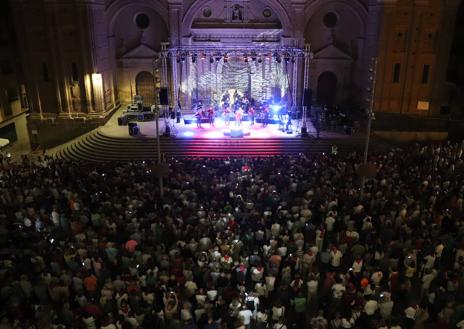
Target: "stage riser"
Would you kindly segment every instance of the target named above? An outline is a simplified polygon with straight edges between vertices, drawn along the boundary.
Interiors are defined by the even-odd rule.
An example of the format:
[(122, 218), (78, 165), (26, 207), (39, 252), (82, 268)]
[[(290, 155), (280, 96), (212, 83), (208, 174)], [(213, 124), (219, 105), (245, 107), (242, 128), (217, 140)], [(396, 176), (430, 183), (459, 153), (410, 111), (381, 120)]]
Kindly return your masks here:
[[(269, 139), (198, 139), (164, 138), (161, 141), (161, 151), (165, 158), (178, 157), (264, 157), (288, 154), (297, 154), (301, 153), (310, 154), (329, 152), (332, 145), (337, 144), (341, 153), (344, 149), (350, 152), (357, 148), (362, 149), (362, 143), (357, 146), (353, 146), (353, 141), (317, 141), (310, 139), (302, 139), (298, 138), (286, 139), (273, 138)], [(55, 157), (73, 160), (92, 161), (100, 162), (105, 161), (121, 161), (156, 160), (157, 142), (154, 138), (148, 139), (124, 137), (115, 138), (104, 135), (99, 130), (85, 136), (56, 153)]]
[[(183, 120), (185, 125), (196, 124), (197, 124), (197, 120), (195, 118), (191, 118), (191, 119), (184, 118)], [(269, 125), (279, 124), (279, 120), (271, 119), (269, 119), (268, 122)], [(247, 124), (249, 127), (250, 122), (249, 118), (245, 117), (241, 120), (243, 124)], [(202, 124), (209, 124), (209, 122), (208, 118), (202, 118)], [(263, 124), (264, 120), (262, 119), (256, 119), (255, 122), (257, 124)], [(235, 124), (235, 118), (231, 118), (230, 120), (231, 124)]]

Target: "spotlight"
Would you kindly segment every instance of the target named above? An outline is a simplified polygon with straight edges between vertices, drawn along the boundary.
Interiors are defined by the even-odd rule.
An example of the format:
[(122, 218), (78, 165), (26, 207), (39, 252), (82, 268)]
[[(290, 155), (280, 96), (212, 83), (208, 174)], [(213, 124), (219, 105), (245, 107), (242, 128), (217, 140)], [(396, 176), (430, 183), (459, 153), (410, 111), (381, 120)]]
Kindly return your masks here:
[(281, 106), (276, 104), (272, 105), (271, 104), (271, 108), (273, 112), (277, 113), (281, 108)]
[(176, 61), (178, 63), (180, 63), (180, 58), (177, 58)]
[(262, 63), (262, 58), (259, 58), (258, 61), (258, 63)]
[(278, 56), (277, 58), (276, 56), (276, 61), (277, 63), (281, 63), (282, 61), (280, 56)]
[(192, 63), (196, 63), (197, 55), (192, 55)]
[(185, 62), (185, 57), (182, 56), (181, 59), (182, 62)]
[(201, 58), (201, 60), (205, 60), (206, 58), (206, 54), (204, 53), (202, 53)]
[(296, 58), (292, 57), (291, 62), (294, 63), (295, 63), (295, 59)]
[(214, 62), (214, 58), (212, 57), (210, 57), (210, 63), (213, 63)]
[(227, 63), (228, 61), (228, 57), (226, 54), (224, 57), (224, 63)]
[(216, 62), (219, 62), (221, 59), (221, 57), (216, 57)]
[(248, 57), (245, 56), (244, 60), (247, 64), (249, 60), (248, 61)]
[(253, 61), (256, 61), (257, 59), (254, 55), (252, 58)]

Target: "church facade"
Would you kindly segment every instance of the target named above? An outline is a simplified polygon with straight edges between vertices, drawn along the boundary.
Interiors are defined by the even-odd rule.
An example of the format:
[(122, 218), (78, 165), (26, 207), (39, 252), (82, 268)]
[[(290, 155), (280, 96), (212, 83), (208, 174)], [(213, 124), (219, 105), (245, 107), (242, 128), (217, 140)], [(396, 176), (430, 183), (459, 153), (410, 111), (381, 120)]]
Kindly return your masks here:
[[(24, 92), (30, 112), (29, 127), (35, 141), (40, 144), (54, 144), (58, 143), (57, 129), (69, 138), (104, 122), (115, 109), (131, 102), (135, 94), (143, 94), (146, 103), (158, 103), (158, 89), (167, 88), (170, 107), (188, 107), (195, 99), (205, 97), (216, 98), (227, 88), (223, 83), (235, 78), (242, 82), (241, 70), (260, 77), (260, 85), (265, 84), (268, 76), (279, 82), (268, 86), (269, 93), (275, 94), (274, 87), (279, 86), (278, 94), (299, 107), (303, 105), (305, 90), (311, 90), (314, 104), (356, 104), (362, 107), (369, 107), (370, 99), (374, 94), (374, 111), (434, 116), (440, 113), (440, 108), (447, 105), (448, 97), (445, 78), (457, 10), (460, 0), (84, 0), (10, 0), (22, 68), (21, 79), (24, 83)], [(263, 96), (267, 91), (255, 91), (251, 82), (247, 89)], [(275, 62), (279, 64), (266, 66), (266, 61)], [(254, 66), (243, 62), (257, 62)]]

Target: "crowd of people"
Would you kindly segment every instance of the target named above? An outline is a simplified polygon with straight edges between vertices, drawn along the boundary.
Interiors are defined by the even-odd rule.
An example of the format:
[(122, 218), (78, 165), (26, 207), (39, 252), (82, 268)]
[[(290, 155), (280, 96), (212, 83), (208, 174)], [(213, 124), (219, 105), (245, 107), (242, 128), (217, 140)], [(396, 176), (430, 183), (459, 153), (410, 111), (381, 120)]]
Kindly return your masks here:
[(4, 162), (0, 171), (0, 328), (46, 328), (119, 329), (123, 328), (242, 329), (279, 329), (302, 328), (326, 329), (357, 328), (407, 329), (412, 328), (464, 328), (464, 220), (463, 205), (464, 183), (464, 144), (447, 144), (431, 146), (417, 145), (370, 157), (377, 169), (376, 177), (369, 180), (360, 196), (359, 155), (299, 155), (250, 159), (171, 159), (169, 177), (164, 179), (164, 194), (161, 198), (153, 164), (142, 162), (94, 164), (55, 160), (45, 157), (14, 164)]

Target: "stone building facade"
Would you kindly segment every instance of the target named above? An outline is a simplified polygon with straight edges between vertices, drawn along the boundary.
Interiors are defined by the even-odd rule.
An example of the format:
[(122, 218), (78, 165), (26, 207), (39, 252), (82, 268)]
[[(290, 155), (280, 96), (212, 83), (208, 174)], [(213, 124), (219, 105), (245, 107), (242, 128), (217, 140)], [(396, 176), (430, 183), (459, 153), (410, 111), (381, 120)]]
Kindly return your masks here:
[(10, 0), (15, 27), (26, 95), (30, 111), (30, 131), (35, 134), (37, 143), (50, 145), (79, 134), (104, 122), (113, 111), (123, 104), (130, 103), (135, 94), (145, 93), (145, 99), (156, 102), (157, 94), (152, 87), (168, 87), (171, 107), (190, 102), (194, 96), (182, 86), (191, 69), (192, 60), (182, 61), (168, 60), (166, 72), (154, 63), (160, 51), (176, 47), (204, 47), (211, 50), (235, 44), (246, 49), (260, 45), (289, 46), (310, 51), (309, 60), (298, 58), (289, 64), (294, 91), (295, 105), (301, 106), (304, 87), (312, 89), (314, 102), (339, 104), (349, 102), (365, 107), (371, 94), (367, 89), (372, 85), (370, 69), (375, 66), (372, 58), (377, 58), (376, 89), (374, 107), (376, 111), (436, 116), (447, 102), (447, 91), (444, 83), (456, 13), (460, 0), (78, 0)]

